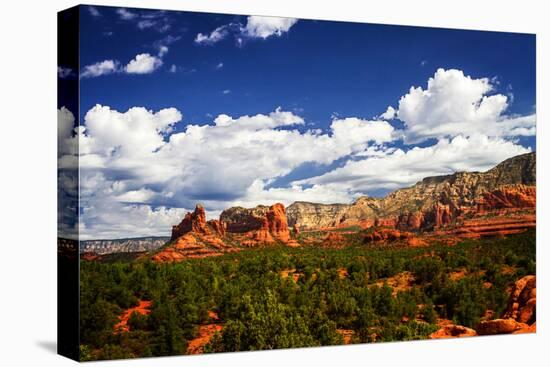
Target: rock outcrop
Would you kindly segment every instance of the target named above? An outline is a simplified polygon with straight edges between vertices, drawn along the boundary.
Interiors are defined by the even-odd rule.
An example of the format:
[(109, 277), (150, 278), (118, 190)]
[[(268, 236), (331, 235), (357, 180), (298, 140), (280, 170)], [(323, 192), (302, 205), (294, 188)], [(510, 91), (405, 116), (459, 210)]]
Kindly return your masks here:
[(225, 236), (226, 232), (226, 230), (225, 226), (221, 221), (217, 220), (209, 220), (207, 223), (218, 236)]
[(132, 253), (153, 251), (159, 248), (168, 242), (171, 239), (168, 237), (142, 237), (138, 238), (113, 239), (107, 240), (85, 240), (79, 242), (80, 250), (80, 254), (103, 255), (114, 253)]
[(345, 244), (345, 240), (344, 236), (340, 233), (336, 232), (328, 232), (324, 239), (323, 238), (322, 245), (324, 247), (340, 247), (344, 245)]
[(280, 203), (276, 203), (270, 207), (266, 215), (267, 222), (268, 228), (274, 238), (282, 242), (288, 242), (290, 239), (290, 232), (288, 226), (286, 214), (284, 205)]
[(238, 251), (238, 249), (232, 246), (226, 244), (224, 240), (225, 230), (224, 224), (217, 220), (206, 221), (206, 214), (203, 206), (198, 204), (193, 212), (187, 213), (181, 222), (172, 228), (172, 235), (169, 244), (165, 246), (152, 256), (152, 260), (158, 262), (175, 262), (190, 258), (199, 258), (211, 256), (218, 256), (226, 252)]
[(397, 190), (382, 198), (361, 197), (351, 204), (320, 204), (297, 202), (289, 206), (287, 213), (289, 225), (296, 225), (301, 229), (318, 229), (359, 225), (365, 228), (376, 226), (418, 231), (444, 228), (467, 216), (473, 216), (499, 210), (535, 209), (536, 204), (536, 154), (533, 152), (508, 159), (486, 172), (458, 172), (450, 175), (430, 177), (425, 178), (411, 187)]
[(288, 243), (292, 237), (288, 226), (286, 213), (284, 205), (279, 202), (269, 207), (265, 206), (259, 206), (250, 209), (239, 207), (230, 208), (223, 211), (220, 217), (220, 222), (228, 233), (244, 234), (245, 238), (242, 244), (246, 246), (254, 246), (260, 244), (266, 244), (279, 242)]
[(411, 238), (412, 234), (409, 232), (403, 232), (394, 229), (390, 229), (380, 228), (380, 229), (368, 231), (364, 236), (364, 243), (388, 242), (392, 242), (400, 240), (405, 240)]
[(522, 278), (516, 282), (510, 296), (508, 306), (502, 317), (504, 318), (512, 318), (522, 323), (533, 324), (536, 320), (536, 275), (529, 275)]
[(350, 208), (350, 204), (321, 204), (297, 201), (289, 206), (286, 211), (289, 226), (296, 226), (301, 229), (316, 229), (336, 226), (343, 221), (343, 218)]
[(263, 227), (267, 212), (269, 211), (269, 207), (264, 205), (259, 205), (254, 208), (232, 207), (223, 211), (220, 216), (220, 222), (222, 222), (227, 232), (234, 233), (244, 233), (260, 229)]
[(464, 326), (460, 325), (449, 324), (444, 326), (429, 336), (430, 339), (441, 339), (454, 338), (469, 337), (478, 335), (474, 329), (468, 328)]
[(187, 233), (192, 232), (199, 234), (205, 234), (209, 233), (209, 229), (207, 228), (206, 217), (205, 211), (203, 205), (197, 204), (194, 212), (188, 212), (185, 216), (183, 220), (177, 225), (172, 227), (171, 241), (175, 240)]
[(492, 191), (484, 193), (481, 198), (477, 200), (477, 211), (481, 213), (502, 209), (511, 209), (536, 208), (536, 186), (519, 185), (510, 185), (504, 186)]
[(485, 321), (480, 322), (476, 328), (478, 335), (494, 335), (499, 334), (522, 333), (536, 332), (536, 275), (529, 275), (517, 280), (512, 290), (507, 308), (500, 319)]
[(486, 321), (481, 322), (476, 328), (478, 335), (489, 335), (504, 334), (508, 334), (530, 327), (527, 324), (518, 322), (515, 320), (510, 318), (508, 319), (498, 319)]
[(430, 335), (430, 339), (450, 338), (457, 337), (481, 335), (514, 334), (536, 332), (536, 276), (532, 275), (528, 275), (516, 281), (510, 296), (507, 308), (503, 313), (501, 318), (486, 321), (482, 321), (476, 326), (475, 330), (459, 325), (449, 324), (444, 325), (437, 331)]

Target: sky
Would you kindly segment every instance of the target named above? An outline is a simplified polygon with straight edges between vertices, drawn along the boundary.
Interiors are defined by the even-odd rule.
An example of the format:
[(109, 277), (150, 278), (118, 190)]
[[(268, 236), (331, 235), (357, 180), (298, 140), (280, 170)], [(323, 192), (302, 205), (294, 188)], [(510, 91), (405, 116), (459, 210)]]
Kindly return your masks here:
[(80, 215), (78, 227), (81, 239), (115, 238), (163, 235), (200, 201), (211, 219), (228, 207), (303, 201), (326, 203), (350, 203), (363, 195), (380, 197), (393, 190), (412, 185), (425, 177), (463, 171), (485, 171), (507, 158), (535, 150), (535, 35), (276, 18), (104, 7), (82, 6), (80, 10), (80, 65), (77, 71), (65, 65), (58, 65), (59, 80), (80, 80), (80, 110), (61, 97), (59, 103), (60, 161), (65, 161), (77, 141), (80, 167)]

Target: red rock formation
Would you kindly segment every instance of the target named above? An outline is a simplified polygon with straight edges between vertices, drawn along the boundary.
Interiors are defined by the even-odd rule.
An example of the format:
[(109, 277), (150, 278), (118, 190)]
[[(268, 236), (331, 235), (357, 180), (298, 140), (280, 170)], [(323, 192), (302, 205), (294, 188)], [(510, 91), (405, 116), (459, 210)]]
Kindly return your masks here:
[(402, 229), (413, 230), (417, 230), (421, 229), (424, 225), (425, 221), (424, 214), (419, 211), (414, 213), (406, 213), (399, 216), (397, 227)]
[(225, 226), (219, 220), (211, 220), (207, 222), (204, 208), (199, 203), (194, 212), (186, 214), (183, 220), (177, 226), (173, 226), (171, 240), (169, 244), (162, 248), (152, 256), (152, 260), (158, 262), (176, 262), (188, 258), (201, 258), (209, 256), (218, 256), (226, 252), (231, 252), (238, 251), (238, 249), (225, 243), (223, 238), (225, 235)]
[[(285, 210), (283, 204), (277, 203), (269, 207), (269, 208), (261, 218), (257, 218), (254, 220), (261, 220), (261, 227), (257, 229), (246, 232), (244, 235), (250, 239), (242, 242), (243, 245), (248, 246), (254, 246), (260, 244), (268, 244), (278, 242), (289, 243), (291, 236), (287, 221)], [(233, 228), (246, 228), (247, 223), (232, 223)]]
[(428, 246), (428, 242), (420, 238), (416, 237), (411, 237), (407, 239), (407, 245), (413, 247), (421, 247)]
[(523, 208), (536, 208), (536, 186), (516, 185), (510, 185), (508, 186), (504, 186), (496, 190), (484, 193), (482, 197), (477, 202), (477, 211), (480, 213), (484, 213), (500, 209), (508, 209), (512, 208), (516, 209)]
[(507, 334), (515, 332), (521, 329), (524, 329), (530, 326), (524, 323), (520, 323), (515, 320), (510, 318), (511, 319), (498, 319), (486, 321), (481, 322), (476, 328), (478, 335), (486, 335)]
[(398, 222), (398, 218), (396, 217), (384, 217), (382, 218), (376, 218), (375, 221), (374, 226), (377, 227), (387, 227), (394, 228), (396, 227)]
[(209, 220), (207, 223), (213, 230), (218, 236), (225, 236), (226, 232), (226, 229), (224, 224), (218, 220)]
[(522, 323), (533, 324), (536, 320), (536, 275), (528, 275), (518, 280), (515, 284), (510, 296), (508, 306), (502, 317), (505, 318), (512, 318)]
[(508, 306), (500, 319), (485, 321), (480, 322), (476, 329), (479, 335), (511, 334), (536, 332), (536, 276), (532, 275), (528, 275), (518, 280), (515, 284), (510, 296)]
[(338, 247), (342, 246), (345, 242), (345, 238), (344, 237), (341, 233), (335, 232), (328, 232), (326, 236), (323, 240), (322, 245), (326, 247)]
[(487, 237), (502, 236), (520, 233), (532, 228), (536, 228), (536, 218), (534, 214), (518, 214), (516, 215), (477, 217), (463, 220), (457, 228), (448, 228), (444, 230), (440, 230), (433, 233), (442, 236), (458, 238), (471, 238), (475, 239)]
[(295, 225), (297, 224), (293, 225), (292, 229), (292, 233), (294, 237), (297, 237), (300, 233), (300, 231), (297, 225)]
[(266, 216), (269, 230), (273, 236), (275, 238), (282, 242), (288, 242), (290, 239), (290, 232), (288, 228), (287, 220), (284, 205), (280, 203), (276, 203), (270, 207), (268, 212)]
[(251, 237), (254, 242), (249, 243), (249, 245), (259, 242), (264, 243), (274, 243), (275, 241), (273, 237), (270, 232), (270, 224), (267, 218), (268, 217), (264, 218), (263, 223), (261, 228), (257, 230), (249, 232), (249, 236)]
[(455, 338), (476, 336), (477, 334), (475, 330), (466, 327), (461, 325), (450, 324), (444, 326), (440, 329), (433, 333), (428, 337), (431, 339), (438, 339)]
[(172, 234), (171, 239), (172, 241), (189, 232), (201, 233), (206, 234), (210, 232), (207, 227), (205, 211), (203, 205), (197, 204), (194, 212), (190, 212), (186, 214), (183, 220), (177, 225), (172, 227)]
[(446, 225), (451, 223), (453, 219), (453, 216), (450, 208), (449, 205), (442, 205), (444, 204), (437, 203), (434, 207), (434, 227), (438, 228)]
[(400, 240), (405, 240), (411, 238), (412, 234), (408, 232), (402, 232), (398, 230), (392, 229), (387, 229), (382, 228), (375, 230), (371, 231), (365, 234), (364, 239), (364, 243), (381, 242), (392, 242)]

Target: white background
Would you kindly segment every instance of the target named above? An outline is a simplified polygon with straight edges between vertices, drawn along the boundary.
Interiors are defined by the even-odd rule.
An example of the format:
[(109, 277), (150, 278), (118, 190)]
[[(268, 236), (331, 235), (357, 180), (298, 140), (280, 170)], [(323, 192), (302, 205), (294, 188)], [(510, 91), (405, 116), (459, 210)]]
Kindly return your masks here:
[[(3, 2), (0, 38), (1, 93), (0, 125), (0, 366), (63, 366), (75, 363), (55, 354), (56, 328), (56, 12), (77, 3), (63, 0), (35, 2), (13, 0)], [(537, 240), (538, 311), (536, 335), (525, 335), (335, 347), (152, 359), (100, 362), (105, 365), (168, 366), (182, 365), (191, 366), (297, 366), (333, 366), (357, 364), (423, 366), (437, 365), (454, 366), (502, 366), (545, 365), (549, 347), (548, 298), (548, 237), (544, 229), (549, 227), (548, 214), (549, 181), (548, 176), (548, 125), (550, 29), (545, 1), (461, 1), (382, 0), (372, 4), (365, 1), (247, 0), (159, 0), (135, 1), (121, 0), (116, 1), (97, 1), (98, 4), (265, 15), (368, 22), (537, 33), (537, 97), (538, 213)]]

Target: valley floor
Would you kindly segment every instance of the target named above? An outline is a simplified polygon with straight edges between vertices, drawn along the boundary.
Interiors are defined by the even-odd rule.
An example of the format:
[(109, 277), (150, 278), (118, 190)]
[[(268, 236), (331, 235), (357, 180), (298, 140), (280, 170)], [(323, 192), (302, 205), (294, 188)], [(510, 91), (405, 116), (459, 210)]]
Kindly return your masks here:
[[(81, 358), (85, 360), (110, 359), (200, 353), (254, 350), (466, 336), (494, 333), (530, 332), (535, 330), (535, 229), (526, 232), (498, 238), (464, 239), (452, 244), (433, 242), (417, 247), (395, 244), (368, 244), (348, 238), (345, 246), (304, 246), (297, 248), (278, 246), (247, 249), (214, 257), (184, 260), (178, 263), (156, 263), (146, 259), (129, 260), (119, 259), (111, 262), (81, 261)], [(317, 233), (302, 233), (301, 240), (318, 242)], [(354, 236), (344, 231), (341, 236)]]

